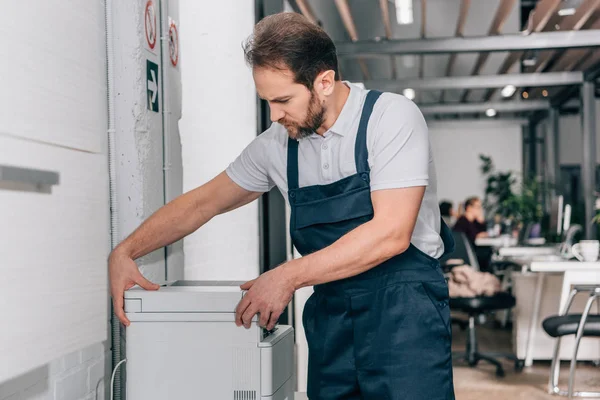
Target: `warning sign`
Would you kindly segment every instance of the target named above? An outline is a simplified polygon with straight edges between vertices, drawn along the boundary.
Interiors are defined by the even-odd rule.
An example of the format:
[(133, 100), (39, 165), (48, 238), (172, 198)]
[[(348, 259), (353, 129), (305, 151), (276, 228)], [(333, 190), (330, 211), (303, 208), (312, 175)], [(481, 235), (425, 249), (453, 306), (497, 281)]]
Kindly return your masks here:
[(150, 60), (147, 60), (147, 108), (152, 111), (159, 112), (159, 99), (158, 92), (159, 88), (158, 79), (158, 65)]
[(157, 38), (157, 26), (156, 15), (153, 0), (148, 0), (146, 4), (145, 11), (144, 20), (145, 34), (148, 45), (152, 50), (155, 47)]
[(177, 66), (178, 60), (179, 43), (178, 42), (178, 32), (177, 27), (175, 22), (169, 18), (170, 25), (169, 28), (169, 53), (171, 62), (173, 66)]

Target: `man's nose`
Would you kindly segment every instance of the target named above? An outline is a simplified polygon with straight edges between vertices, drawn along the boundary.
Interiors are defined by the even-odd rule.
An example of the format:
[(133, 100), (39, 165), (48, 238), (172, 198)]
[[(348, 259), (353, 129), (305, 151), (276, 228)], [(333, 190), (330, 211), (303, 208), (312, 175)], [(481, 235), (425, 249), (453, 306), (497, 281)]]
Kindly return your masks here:
[(271, 105), (270, 108), (270, 118), (272, 122), (276, 122), (282, 119), (285, 115), (285, 113), (277, 107), (275, 107)]

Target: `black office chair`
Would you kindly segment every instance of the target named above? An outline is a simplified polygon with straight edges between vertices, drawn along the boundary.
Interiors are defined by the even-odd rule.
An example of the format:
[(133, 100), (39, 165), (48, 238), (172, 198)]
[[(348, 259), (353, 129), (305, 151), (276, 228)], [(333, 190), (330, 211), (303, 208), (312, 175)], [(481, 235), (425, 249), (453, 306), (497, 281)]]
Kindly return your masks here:
[[(503, 357), (514, 361), (515, 365), (515, 371), (520, 372), (523, 368), (524, 364), (523, 360), (519, 360), (515, 355), (506, 353), (491, 353), (485, 354), (478, 351), (477, 337), (476, 332), (476, 323), (481, 317), (487, 313), (499, 310), (511, 309), (516, 303), (515, 299), (509, 292), (499, 292), (492, 296), (462, 297), (451, 297), (449, 304), (451, 309), (463, 312), (468, 315), (468, 334), (465, 352), (453, 352), (453, 359), (463, 359), (468, 362), (469, 366), (473, 367), (477, 365), (479, 361), (486, 361), (496, 366), (496, 375), (502, 378), (505, 374), (502, 365), (495, 357)], [(463, 233), (457, 232), (453, 232), (455, 243), (455, 251), (448, 257), (443, 260), (447, 263), (449, 258), (456, 259), (462, 259), (473, 268), (478, 271), (479, 265), (471, 244)]]
[[(564, 310), (558, 315), (549, 317), (544, 320), (542, 325), (547, 334), (556, 339), (552, 361), (549, 385), (549, 393), (571, 398), (576, 397), (600, 398), (600, 392), (574, 392), (574, 384), (575, 370), (579, 345), (582, 337), (600, 337), (600, 314), (590, 314), (593, 303), (600, 300), (600, 285), (576, 285), (571, 292)], [(572, 357), (570, 363), (570, 371), (567, 391), (562, 391), (558, 386), (560, 367), (560, 354), (559, 356), (561, 338), (568, 335), (575, 335), (575, 342)], [(583, 314), (568, 314), (574, 298), (577, 294), (582, 293), (589, 292), (589, 298), (584, 309)]]

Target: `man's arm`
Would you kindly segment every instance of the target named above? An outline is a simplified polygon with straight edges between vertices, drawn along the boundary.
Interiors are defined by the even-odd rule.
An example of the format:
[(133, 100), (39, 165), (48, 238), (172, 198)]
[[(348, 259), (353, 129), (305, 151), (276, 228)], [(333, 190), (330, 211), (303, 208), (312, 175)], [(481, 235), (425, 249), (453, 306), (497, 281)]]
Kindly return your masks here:
[(409, 246), (425, 190), (425, 186), (373, 191), (371, 196), (374, 209), (374, 216), (372, 220), (361, 225), (346, 234), (328, 247), (298, 259), (294, 259), (278, 267), (263, 274), (258, 278), (243, 284), (241, 288), (250, 292), (244, 296), (236, 309), (236, 325), (243, 325), (248, 328), (254, 315), (260, 313), (259, 325), (272, 330), (282, 311), (291, 299), (295, 290), (302, 287), (324, 283), (353, 276), (372, 268), (394, 256), (403, 253)]
[(215, 216), (232, 210), (242, 206), (258, 198), (263, 193), (249, 191), (244, 189), (232, 181), (224, 171), (212, 180), (201, 186), (178, 197), (159, 209), (145, 221), (128, 237), (114, 249), (109, 258), (109, 267), (111, 290), (115, 312), (123, 324), (129, 326), (129, 321), (126, 317), (123, 308), (123, 295), (125, 291), (137, 284), (148, 290), (158, 290), (158, 285), (150, 282), (142, 276), (134, 260), (160, 248), (175, 242), (195, 231)]
[(224, 171), (209, 182), (178, 197), (158, 210), (145, 221), (127, 238), (114, 250), (129, 256), (134, 260), (162, 247), (169, 245), (194, 232), (217, 215), (236, 209), (258, 198), (263, 193), (247, 191), (232, 181)]
[(393, 189), (376, 191), (372, 193), (372, 201), (374, 209), (374, 218), (343, 236), (331, 245), (321, 250), (298, 259), (293, 260), (283, 266), (291, 278), (295, 289), (307, 286), (316, 285), (357, 275), (372, 268), (393, 257), (404, 252), (409, 246), (424, 193), (426, 187), (409, 187), (411, 188)]

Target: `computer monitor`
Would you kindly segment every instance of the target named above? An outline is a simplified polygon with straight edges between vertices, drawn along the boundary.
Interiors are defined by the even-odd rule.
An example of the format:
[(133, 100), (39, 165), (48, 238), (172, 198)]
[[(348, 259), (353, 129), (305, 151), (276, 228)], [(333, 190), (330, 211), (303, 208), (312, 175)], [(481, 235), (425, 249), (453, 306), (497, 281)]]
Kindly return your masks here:
[(550, 215), (549, 228), (550, 232), (559, 236), (562, 236), (563, 230), (563, 205), (564, 199), (562, 195), (553, 198), (551, 202), (551, 208)]
[(571, 219), (571, 206), (570, 204), (566, 204), (564, 208), (563, 227), (563, 232), (566, 234), (570, 227)]

